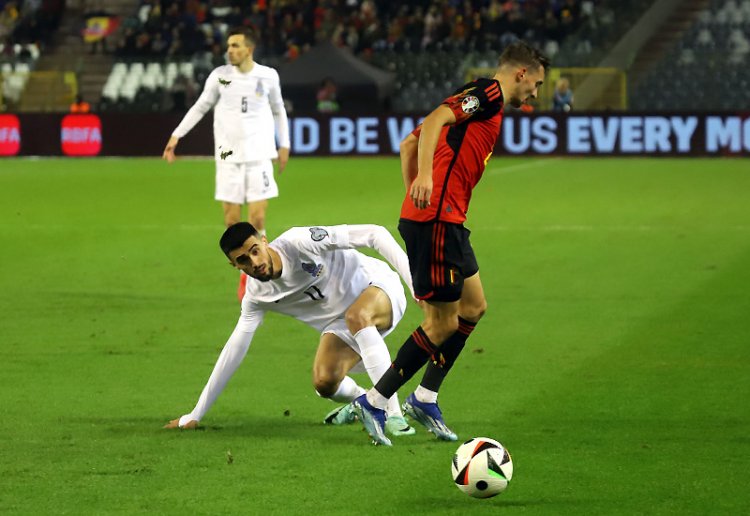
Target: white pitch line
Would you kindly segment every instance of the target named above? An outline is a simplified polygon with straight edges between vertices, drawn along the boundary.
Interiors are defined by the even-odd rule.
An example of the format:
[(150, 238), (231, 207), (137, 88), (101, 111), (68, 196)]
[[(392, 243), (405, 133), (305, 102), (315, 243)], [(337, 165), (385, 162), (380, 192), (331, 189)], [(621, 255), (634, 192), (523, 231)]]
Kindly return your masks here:
[(487, 173), (487, 175), (499, 175), (527, 169), (535, 168), (559, 161), (562, 158), (542, 158), (544, 159), (539, 159), (529, 162), (520, 163), (515, 165), (511, 165), (506, 167), (492, 167)]
[(544, 225), (542, 226), (504, 226), (472, 227), (471, 230), (480, 231), (519, 232), (669, 232), (692, 231), (736, 231), (741, 232), (750, 231), (750, 226), (739, 225), (735, 226), (709, 226), (697, 227), (675, 226), (656, 226), (646, 225), (624, 226), (569, 225)]

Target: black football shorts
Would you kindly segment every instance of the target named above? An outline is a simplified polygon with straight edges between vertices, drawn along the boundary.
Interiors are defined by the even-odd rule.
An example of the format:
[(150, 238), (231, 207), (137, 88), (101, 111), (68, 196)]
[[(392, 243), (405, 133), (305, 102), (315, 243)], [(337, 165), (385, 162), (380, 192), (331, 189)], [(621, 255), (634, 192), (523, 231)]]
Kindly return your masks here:
[(463, 287), (464, 279), (472, 276), (478, 272), (479, 268), (469, 239), (470, 231), (461, 224), (438, 222), (417, 222), (401, 218), (398, 229), (405, 243), (411, 271), (415, 295), (418, 299), (443, 302), (452, 302), (460, 299)]

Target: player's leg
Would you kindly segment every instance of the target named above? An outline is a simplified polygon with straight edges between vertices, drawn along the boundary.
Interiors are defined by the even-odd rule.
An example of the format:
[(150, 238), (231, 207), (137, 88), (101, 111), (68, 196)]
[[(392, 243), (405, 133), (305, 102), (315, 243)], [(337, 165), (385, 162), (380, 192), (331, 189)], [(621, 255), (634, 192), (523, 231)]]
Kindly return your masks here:
[[(216, 166), (215, 189), (215, 199), (222, 203), (224, 225), (228, 227), (241, 221), (242, 220), (241, 213), (242, 206), (245, 202), (245, 174), (243, 164), (221, 161), (217, 161)], [(240, 272), (240, 279), (237, 291), (238, 299), (241, 301), (244, 295), (247, 277), (244, 273)]]
[[(391, 357), (383, 338), (385, 334), (390, 332), (402, 318), (406, 304), (403, 288), (397, 275), (389, 270), (386, 275), (378, 277), (371, 286), (365, 289), (345, 313), (347, 328), (358, 345), (363, 365), (374, 385), (390, 367)], [(394, 436), (412, 435), (416, 432), (405, 420), (399, 404), (398, 396), (394, 393), (388, 400), (384, 408), (386, 413), (386, 430)]]
[(241, 221), (241, 208), (245, 201), (245, 188), (244, 167), (239, 163), (231, 163), (216, 161), (215, 190), (215, 200), (222, 202), (223, 216), (225, 226), (228, 227), (236, 223)]
[[(424, 301), (422, 307), (424, 314), (423, 322), (401, 346), (391, 366), (373, 388), (367, 394), (363, 402), (360, 397), (354, 402), (360, 406), (358, 413), (367, 411), (374, 414), (385, 406), (385, 402), (429, 360), (440, 361), (439, 346), (458, 329), (458, 312), (463, 280), (459, 266), (451, 260), (450, 249), (456, 246), (460, 233), (456, 231), (454, 226), (441, 223), (423, 224), (400, 221), (399, 230), (405, 242), (411, 270), (415, 295)], [(448, 440), (456, 440), (456, 435), (445, 426), (436, 403), (428, 421), (418, 420), (439, 437)], [(404, 406), (408, 415), (416, 403), (409, 403)]]
[(361, 360), (355, 350), (334, 333), (322, 333), (319, 344), (313, 364), (312, 379), (314, 387), (319, 396), (340, 402), (350, 402), (366, 391), (347, 375), (348, 371)]
[(248, 222), (254, 226), (258, 230), (261, 235), (265, 235), (266, 219), (266, 213), (268, 205), (268, 200), (260, 200), (258, 201), (248, 203)]
[(222, 202), (223, 216), (225, 226), (228, 227), (241, 221), (241, 211), (242, 205), (233, 203), (226, 202)]
[(273, 165), (270, 159), (261, 161), (245, 163), (245, 200), (248, 206), (248, 220), (262, 235), (266, 235), (266, 215), (268, 207), (268, 199), (274, 198), (278, 196), (278, 186), (274, 178), (273, 171)]
[(437, 360), (428, 361), (422, 380), (414, 393), (407, 397), (404, 406), (406, 412), (427, 427), (441, 439), (450, 440), (458, 439), (456, 434), (449, 429), (442, 418), (442, 413), (437, 403), (438, 392), (446, 376), (451, 369), (465, 345), (467, 339), (484, 313), (487, 305), (478, 271), (478, 265), (469, 241), (470, 232), (462, 226), (457, 225), (449, 228), (452, 245), (446, 252), (451, 263), (457, 267), (453, 273), (463, 277), (461, 296), (458, 303), (457, 330), (440, 345)]
[(453, 366), (464, 347), (466, 342), (478, 322), (486, 311), (487, 305), (479, 273), (465, 279), (461, 298), (458, 307), (458, 328), (440, 347), (441, 360), (428, 362), (422, 381), (414, 394), (417, 400), (426, 403), (436, 403), (439, 390), (446, 376)]

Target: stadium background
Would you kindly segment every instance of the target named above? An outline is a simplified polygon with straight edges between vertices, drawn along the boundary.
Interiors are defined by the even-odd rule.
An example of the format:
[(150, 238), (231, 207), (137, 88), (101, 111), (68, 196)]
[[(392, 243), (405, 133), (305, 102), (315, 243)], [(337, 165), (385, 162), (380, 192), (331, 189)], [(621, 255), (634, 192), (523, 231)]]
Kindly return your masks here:
[[(0, 0), (0, 155), (0, 406), (4, 410), (0, 446), (0, 514), (116, 513), (371, 514), (725, 514), (750, 514), (747, 488), (750, 376), (749, 275), (750, 227), (748, 156), (750, 149), (750, 0), (434, 1), (144, 1)], [(488, 435), (509, 446), (517, 472), (506, 494), (486, 502), (471, 501), (450, 484), (450, 459), (455, 446), (436, 442), (423, 432), (389, 450), (373, 449), (359, 428), (325, 428), (319, 422), (331, 404), (315, 396), (309, 379), (316, 338), (314, 331), (281, 317), (267, 317), (244, 363), (198, 432), (164, 432), (160, 425), (191, 408), (236, 319), (235, 272), (226, 267), (215, 243), (222, 230), (219, 206), (212, 200), (211, 118), (207, 116), (179, 146), (180, 161), (170, 167), (157, 159), (172, 129), (195, 98), (208, 71), (223, 61), (224, 30), (242, 23), (259, 29), (258, 61), (279, 68), (291, 115), (293, 153), (268, 214), (269, 235), (305, 224), (378, 223), (394, 233), (403, 192), (396, 143), (449, 90), (491, 69), (501, 48), (515, 37), (529, 39), (554, 57), (550, 78), (532, 112), (508, 112), (495, 154), (474, 195), (468, 221), (490, 306), (441, 394), (441, 406), (460, 436)], [(551, 110), (552, 85), (559, 77), (569, 78), (576, 98), (569, 113)], [(338, 84), (339, 112), (317, 112), (315, 94), (326, 76)], [(393, 352), (420, 320), (412, 305), (387, 344)], [(77, 93), (92, 106), (89, 114), (68, 113)]]

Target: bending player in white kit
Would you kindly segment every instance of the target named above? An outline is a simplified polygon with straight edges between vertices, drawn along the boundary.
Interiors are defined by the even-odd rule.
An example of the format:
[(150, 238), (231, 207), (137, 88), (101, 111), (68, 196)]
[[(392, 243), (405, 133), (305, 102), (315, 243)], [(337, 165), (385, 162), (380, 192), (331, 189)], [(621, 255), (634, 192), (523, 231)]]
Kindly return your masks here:
[[(250, 223), (242, 222), (229, 226), (219, 242), (232, 265), (249, 275), (239, 321), (221, 353), (194, 410), (167, 424), (166, 428), (194, 428), (210, 408), (242, 361), (267, 310), (289, 315), (320, 331), (321, 335), (313, 367), (313, 383), (318, 395), (340, 402), (350, 402), (365, 392), (347, 373), (360, 363), (374, 384), (390, 366), (391, 359), (383, 338), (393, 330), (402, 317), (406, 307), (406, 299), (399, 275), (411, 289), (412, 282), (407, 256), (384, 227), (373, 225), (360, 225), (292, 228), (270, 243)], [(415, 431), (405, 422), (395, 394), (388, 402), (386, 429), (393, 435), (410, 435)], [(339, 424), (355, 420), (349, 404), (328, 414), (325, 422)], [(398, 275), (384, 262), (356, 251), (357, 246), (375, 249), (397, 270)]]
[[(254, 62), (253, 55), (255, 44), (252, 31), (247, 28), (229, 30), (227, 56), (230, 64), (218, 67), (208, 76), (201, 96), (189, 110), (171, 136), (163, 152), (163, 158), (171, 164), (175, 159), (175, 149), (179, 140), (195, 126), (209, 110), (215, 107), (213, 124), (216, 167), (215, 199), (222, 202), (225, 226), (240, 222), (242, 206), (247, 203), (248, 221), (264, 235), (268, 199), (278, 197), (278, 187), (274, 178), (272, 160), (278, 157), (279, 173), (283, 171), (289, 158), (290, 141), (287, 115), (283, 103), (278, 73), (273, 69)], [(246, 276), (241, 275), (238, 296), (241, 300)], [(280, 147), (276, 148), (275, 133)]]

